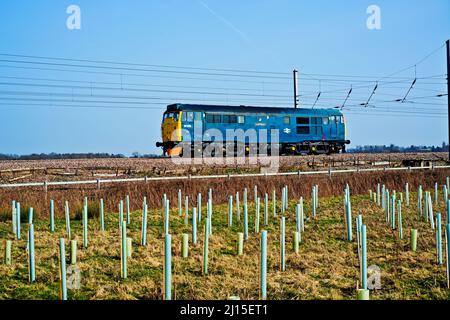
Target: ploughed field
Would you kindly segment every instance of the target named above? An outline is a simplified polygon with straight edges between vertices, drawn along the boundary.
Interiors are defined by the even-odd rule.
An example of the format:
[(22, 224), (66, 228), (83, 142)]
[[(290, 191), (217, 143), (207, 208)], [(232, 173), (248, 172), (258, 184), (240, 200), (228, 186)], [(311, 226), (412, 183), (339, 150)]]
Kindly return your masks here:
[[(108, 179), (118, 177), (132, 177), (182, 175), (197, 174), (201, 175), (235, 173), (251, 173), (260, 172), (266, 168), (273, 166), (275, 160), (268, 157), (259, 159), (253, 158), (235, 158), (227, 159), (207, 158), (194, 160), (190, 159), (170, 158), (141, 159), (123, 158), (91, 159), (38, 160), (0, 161), (0, 183), (16, 183), (34, 181), (56, 181), (94, 179)], [(445, 164), (448, 158), (447, 153), (410, 153), (348, 154), (297, 156), (282, 156), (276, 160), (279, 171), (285, 171), (312, 170), (332, 167), (341, 169), (358, 167), (362, 168), (373, 167), (428, 166), (432, 163), (436, 165)]]
[[(169, 228), (172, 240), (172, 299), (226, 299), (233, 295), (243, 299), (258, 299), (260, 295), (260, 239), (262, 230), (267, 230), (267, 299), (356, 299), (357, 287), (361, 287), (357, 234), (355, 222), (358, 213), (362, 213), (362, 219), (367, 231), (367, 263), (370, 271), (379, 268), (379, 288), (370, 290), (370, 299), (450, 299), (450, 291), (447, 287), (445, 245), (446, 240), (443, 235), (444, 263), (437, 264), (435, 232), (425, 220), (424, 210), (421, 217), (417, 204), (417, 186), (410, 186), (410, 205), (406, 206), (404, 193), (401, 206), (403, 239), (399, 239), (399, 231), (386, 222), (386, 213), (368, 194), (351, 196), (352, 241), (348, 240), (343, 196), (320, 197), (320, 186), (315, 219), (313, 217), (310, 195), (304, 194), (304, 226), (297, 254), (294, 250), (293, 240), (297, 225), (296, 206), (300, 199), (289, 199), (285, 215), (285, 271), (281, 271), (281, 192), (277, 189), (276, 217), (273, 213), (272, 194), (269, 195), (268, 225), (265, 224), (264, 195), (260, 195), (259, 233), (255, 232), (256, 209), (253, 200), (253, 190), (248, 190), (248, 240), (244, 242), (242, 256), (237, 253), (238, 233), (244, 232), (244, 212), (241, 192), (239, 221), (234, 200), (232, 212), (232, 226), (229, 226), (229, 210), (227, 204), (212, 204), (212, 232), (208, 240), (208, 273), (204, 274), (204, 250), (206, 206), (202, 206), (202, 217), (198, 222), (197, 245), (192, 244), (192, 208), (188, 210), (188, 224), (185, 223), (184, 193), (182, 213), (179, 214), (176, 191), (171, 194)], [(164, 292), (164, 214), (162, 209), (148, 209), (147, 246), (141, 246), (142, 207), (132, 207), (126, 236), (132, 239), (131, 257), (127, 259), (127, 279), (122, 278), (121, 245), (118, 210), (104, 212), (105, 231), (100, 231), (100, 223), (98, 202), (90, 199), (88, 203), (88, 246), (83, 248), (82, 214), (79, 208), (71, 210), (71, 239), (77, 241), (77, 263), (71, 268), (79, 271), (79, 289), (73, 288), (73, 274), (68, 274), (68, 299), (163, 299)], [(67, 267), (71, 265), (69, 241), (63, 212), (56, 212), (55, 233), (49, 232), (49, 218), (42, 213), (34, 219), (35, 257), (35, 282), (29, 283), (28, 226), (28, 204), (22, 203), (21, 240), (16, 240), (12, 231), (11, 212), (2, 212), (0, 216), (0, 252), (3, 260), (6, 240), (11, 240), (11, 265), (6, 265), (4, 259), (0, 265), (0, 299), (60, 299), (60, 285), (59, 238), (65, 238)], [(442, 189), (436, 205), (432, 194), (434, 214), (441, 211), (443, 218), (442, 234), (445, 235), (446, 209)], [(410, 249), (410, 232), (411, 228), (418, 229), (417, 248), (415, 252)], [(188, 234), (189, 242), (188, 257), (182, 258), (182, 233)], [(369, 289), (375, 278), (369, 271)], [(402, 190), (396, 190), (398, 200)], [(14, 200), (1, 198), (1, 202)], [(205, 193), (203, 203), (208, 203)], [(189, 194), (194, 200), (198, 196)]]

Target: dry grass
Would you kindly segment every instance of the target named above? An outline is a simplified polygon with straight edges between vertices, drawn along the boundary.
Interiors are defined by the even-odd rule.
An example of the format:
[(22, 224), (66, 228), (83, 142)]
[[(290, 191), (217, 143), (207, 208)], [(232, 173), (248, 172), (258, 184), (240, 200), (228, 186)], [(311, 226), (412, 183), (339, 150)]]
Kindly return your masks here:
[[(354, 299), (359, 273), (356, 242), (347, 242), (344, 218), (342, 197), (320, 197), (317, 218), (313, 220), (310, 214), (310, 201), (305, 202), (306, 223), (299, 254), (294, 253), (292, 247), (292, 233), (295, 228), (295, 201), (293, 198), (286, 214), (286, 272), (280, 272), (279, 245), (279, 215), (275, 219), (270, 208), (269, 226), (260, 228), (268, 230), (268, 299)], [(87, 249), (81, 248), (82, 240), (81, 222), (77, 220), (72, 221), (72, 234), (78, 242), (78, 266), (81, 270), (81, 290), (69, 290), (69, 299), (162, 299), (163, 246), (161, 210), (149, 210), (148, 247), (139, 246), (141, 211), (133, 211), (128, 233), (133, 239), (133, 255), (128, 264), (128, 279), (120, 280), (120, 249), (117, 213), (110, 211), (106, 214), (106, 232), (100, 232), (97, 218), (89, 221), (89, 245)], [(434, 233), (427, 224), (420, 219), (413, 198), (409, 208), (403, 207), (404, 240), (399, 240), (397, 234), (386, 224), (384, 212), (370, 201), (367, 195), (352, 196), (353, 218), (359, 210), (368, 229), (368, 265), (375, 264), (381, 268), (381, 290), (371, 291), (371, 299), (450, 299), (449, 291), (446, 287), (445, 267), (436, 264), (435, 259)], [(258, 299), (259, 237), (253, 231), (254, 206), (249, 204), (249, 223), (250, 239), (245, 243), (243, 256), (236, 256), (237, 232), (242, 231), (242, 223), (235, 223), (231, 229), (227, 227), (227, 206), (214, 204), (213, 233), (210, 239), (209, 266), (209, 276), (202, 275), (202, 251), (203, 233), (199, 227), (199, 244), (195, 247), (190, 244), (189, 258), (183, 260), (180, 250), (182, 232), (191, 235), (191, 227), (185, 226), (175, 207), (171, 212), (170, 228), (173, 239), (173, 291), (176, 299), (223, 299), (236, 294), (242, 299)], [(26, 246), (26, 226), (23, 225), (22, 240), (13, 242), (13, 266), (0, 265), (0, 299), (59, 299), (58, 262), (58, 238), (64, 236), (64, 220), (58, 220), (55, 235), (48, 232), (48, 220), (39, 220), (35, 222), (36, 234), (36, 265), (37, 283), (28, 284)], [(419, 229), (418, 252), (409, 251), (409, 231), (412, 226)], [(0, 239), (12, 239), (10, 221), (1, 221), (0, 226)], [(435, 212), (446, 212), (442, 198)], [(319, 185), (319, 192), (327, 188), (323, 185)]]
[(195, 200), (198, 193), (207, 194), (209, 188), (214, 189), (214, 204), (227, 203), (228, 195), (237, 191), (241, 192), (245, 187), (249, 189), (251, 198), (255, 184), (262, 195), (264, 193), (272, 194), (272, 190), (276, 189), (279, 195), (282, 187), (288, 185), (290, 197), (297, 199), (301, 196), (310, 195), (312, 186), (318, 183), (320, 196), (333, 196), (340, 195), (347, 182), (350, 186), (353, 194), (366, 194), (368, 190), (378, 183), (386, 183), (386, 187), (393, 190), (401, 190), (407, 181), (410, 185), (410, 189), (415, 190), (420, 183), (426, 188), (433, 188), (435, 181), (443, 181), (445, 176), (450, 176), (450, 170), (446, 169), (418, 170), (410, 172), (403, 171), (369, 172), (313, 176), (290, 176), (280, 177), (274, 176), (262, 177), (200, 180), (158, 181), (142, 183), (113, 184), (105, 185), (99, 190), (94, 186), (77, 187), (51, 188), (46, 192), (41, 188), (13, 189), (0, 190), (0, 221), (8, 219), (10, 215), (11, 200), (15, 199), (21, 203), (22, 207), (33, 207), (36, 217), (48, 219), (50, 198), (55, 201), (55, 214), (63, 219), (65, 201), (69, 201), (71, 213), (81, 212), (85, 196), (92, 203), (98, 203), (100, 198), (104, 199), (106, 211), (117, 211), (119, 201), (130, 194), (131, 208), (141, 208), (142, 200), (145, 195), (150, 208), (160, 208), (162, 194), (166, 192), (171, 203), (176, 203), (178, 189), (189, 196), (191, 205), (195, 204)]

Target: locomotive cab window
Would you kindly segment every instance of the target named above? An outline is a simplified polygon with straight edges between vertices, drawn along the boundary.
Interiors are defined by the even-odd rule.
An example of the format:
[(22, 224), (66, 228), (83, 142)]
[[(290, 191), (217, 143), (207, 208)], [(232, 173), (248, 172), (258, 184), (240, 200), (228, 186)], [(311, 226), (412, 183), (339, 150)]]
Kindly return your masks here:
[(240, 125), (241, 124), (245, 123), (245, 116), (240, 116), (242, 115), (238, 116), (237, 117), (237, 121)]
[(182, 121), (192, 122), (194, 118), (194, 113), (192, 112), (183, 112), (182, 117)]
[(329, 123), (329, 118), (328, 117), (324, 117), (322, 118), (322, 122), (324, 125), (328, 125)]

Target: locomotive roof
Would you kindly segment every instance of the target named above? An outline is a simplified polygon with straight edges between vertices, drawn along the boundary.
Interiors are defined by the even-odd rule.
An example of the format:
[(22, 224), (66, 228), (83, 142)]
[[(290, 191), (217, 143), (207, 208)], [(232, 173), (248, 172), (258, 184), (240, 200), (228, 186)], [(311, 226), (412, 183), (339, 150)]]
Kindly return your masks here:
[(274, 113), (297, 114), (320, 115), (343, 115), (338, 109), (319, 109), (301, 108), (293, 109), (295, 108), (275, 107), (269, 107), (247, 106), (210, 105), (192, 104), (172, 104), (167, 106), (167, 111), (173, 111), (177, 110), (184, 111), (217, 112), (227, 113), (225, 112), (244, 113)]

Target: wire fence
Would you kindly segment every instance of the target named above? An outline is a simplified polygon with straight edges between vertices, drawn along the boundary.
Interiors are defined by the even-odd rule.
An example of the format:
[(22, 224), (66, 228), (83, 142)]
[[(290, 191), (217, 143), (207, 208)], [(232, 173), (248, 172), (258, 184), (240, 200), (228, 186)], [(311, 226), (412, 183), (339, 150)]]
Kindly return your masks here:
[(363, 168), (349, 169), (333, 170), (330, 168), (326, 170), (312, 171), (273, 172), (261, 173), (232, 174), (210, 175), (198, 175), (159, 177), (126, 178), (110, 179), (102, 179), (78, 181), (55, 181), (33, 182), (9, 184), (0, 184), (1, 189), (34, 187), (43, 187), (46, 192), (49, 186), (88, 185), (96, 184), (99, 189), (104, 184), (139, 182), (144, 182), (180, 180), (193, 180), (212, 179), (260, 177), (279, 176), (290, 176), (321, 175), (328, 175), (350, 173), (390, 171), (401, 171), (424, 170), (449, 169), (450, 165), (437, 166), (431, 165), (430, 166), (412, 167), (400, 167), (392, 168), (388, 167), (380, 168)]

